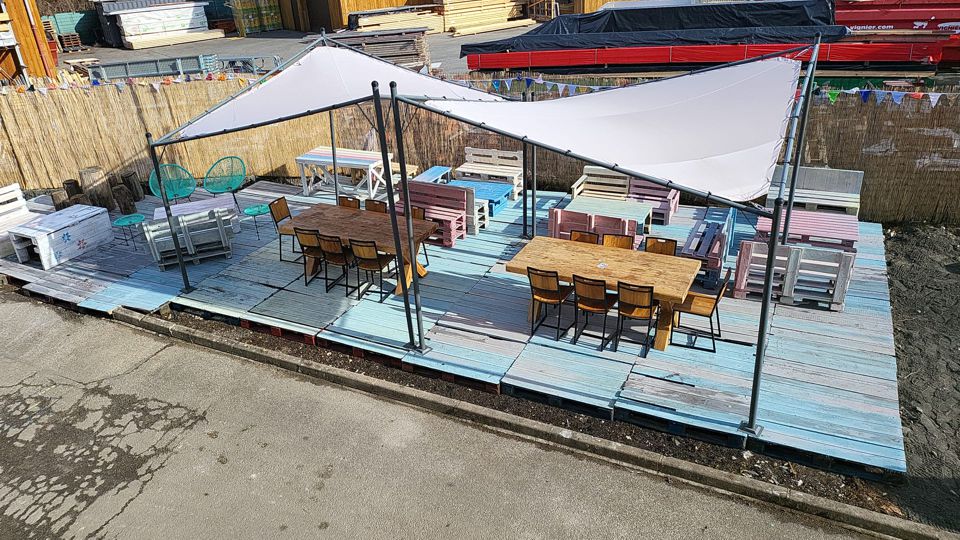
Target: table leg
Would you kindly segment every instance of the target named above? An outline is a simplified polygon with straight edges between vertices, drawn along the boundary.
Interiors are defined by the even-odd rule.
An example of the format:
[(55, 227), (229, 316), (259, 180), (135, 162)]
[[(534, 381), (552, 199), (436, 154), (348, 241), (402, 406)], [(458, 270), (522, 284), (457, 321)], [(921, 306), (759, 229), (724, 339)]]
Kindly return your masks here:
[(310, 195), (309, 190), (310, 192), (310, 186), (308, 185), (308, 181), (306, 175), (305, 169), (305, 165), (301, 163), (299, 166), (303, 194), (306, 196)]
[(306, 257), (306, 275), (310, 276), (316, 274), (318, 270), (321, 263), (319, 258), (311, 257)]
[[(411, 267), (409, 261), (404, 261), (404, 276), (408, 289), (411, 287), (413, 277)], [(428, 272), (426, 268), (416, 259), (416, 266), (418, 277), (423, 278), (427, 276)], [(395, 294), (400, 295), (403, 293), (402, 285), (399, 280), (395, 289)]]
[(666, 350), (670, 340), (674, 319), (674, 314), (673, 305), (661, 302), (660, 306), (660, 310), (654, 342), (653, 348), (661, 351)]

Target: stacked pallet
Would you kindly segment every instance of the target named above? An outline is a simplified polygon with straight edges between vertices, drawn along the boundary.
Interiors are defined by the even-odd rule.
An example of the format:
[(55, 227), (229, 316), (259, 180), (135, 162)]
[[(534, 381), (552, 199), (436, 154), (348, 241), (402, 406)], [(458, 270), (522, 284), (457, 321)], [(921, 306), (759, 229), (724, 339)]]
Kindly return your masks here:
[(348, 24), (349, 30), (364, 31), (379, 31), (397, 29), (420, 28), (427, 28), (426, 34), (432, 34), (444, 32), (444, 17), (438, 12), (439, 4), (434, 5), (410, 6), (355, 12), (349, 13)]
[(138, 49), (224, 37), (223, 30), (209, 30), (204, 11), (205, 2), (185, 2), (183, 3), (152, 5), (130, 9), (125, 9), (113, 12), (120, 31), (123, 45), (127, 48)]
[(427, 45), (425, 41), (426, 28), (413, 28), (400, 30), (390, 30), (375, 32), (339, 32), (331, 36), (338, 42), (345, 44), (398, 65), (414, 69), (418, 69), (429, 64), (429, 55)]
[(535, 24), (537, 22), (524, 17), (527, 4), (526, 0), (444, 0), (442, 9), (444, 18), (444, 28), (456, 35), (465, 35)]

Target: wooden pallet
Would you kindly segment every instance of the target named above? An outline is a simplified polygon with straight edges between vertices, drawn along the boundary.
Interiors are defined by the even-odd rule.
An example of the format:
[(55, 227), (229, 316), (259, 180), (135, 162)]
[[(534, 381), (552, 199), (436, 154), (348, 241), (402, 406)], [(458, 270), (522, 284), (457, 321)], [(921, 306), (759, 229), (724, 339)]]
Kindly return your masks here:
[(350, 30), (359, 31), (380, 31), (397, 29), (426, 28), (426, 34), (432, 34), (444, 32), (444, 16), (438, 12), (438, 5), (414, 6), (405, 6), (366, 11), (353, 12), (349, 13), (348, 26)]
[(67, 52), (77, 52), (89, 50), (89, 47), (84, 46), (81, 41), (79, 33), (65, 33), (59, 35), (59, 39), (62, 46), (62, 51)]
[[(526, 1), (516, 0), (444, 0), (442, 10), (444, 21), (444, 28), (457, 34), (462, 35), (498, 29), (498, 25), (503, 25), (512, 20), (523, 18), (526, 10)], [(534, 21), (527, 19), (529, 23), (534, 25)], [(478, 30), (471, 33), (470, 28)]]
[(421, 27), (393, 30), (382, 30), (366, 32), (339, 32), (330, 36), (339, 42), (361, 50), (385, 60), (401, 66), (416, 69), (430, 64), (429, 53), (425, 38), (428, 28)]

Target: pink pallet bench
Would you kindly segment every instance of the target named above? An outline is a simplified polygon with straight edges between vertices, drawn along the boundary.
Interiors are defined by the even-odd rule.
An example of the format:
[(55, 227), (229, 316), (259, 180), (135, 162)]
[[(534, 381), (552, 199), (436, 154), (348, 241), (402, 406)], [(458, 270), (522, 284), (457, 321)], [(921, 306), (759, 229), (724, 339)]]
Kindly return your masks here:
[(637, 227), (637, 221), (599, 215), (595, 215), (592, 231), (601, 236), (601, 241), (604, 234), (628, 235), (634, 237), (634, 248), (638, 248), (644, 238), (643, 234), (638, 234)]
[(592, 231), (594, 226), (594, 217), (590, 214), (553, 208), (549, 212), (549, 219), (548, 228), (549, 236), (556, 238), (569, 239), (571, 231), (575, 230), (588, 231)]
[(648, 181), (636, 178), (631, 178), (629, 188), (628, 198), (649, 204), (653, 206), (652, 212), (654, 223), (662, 225), (669, 225), (672, 216), (678, 211), (680, 198), (679, 191), (661, 186)]
[[(418, 182), (410, 182), (408, 187), (411, 205), (423, 208), (426, 218), (437, 223), (439, 227), (438, 231), (429, 241), (433, 243), (438, 243), (446, 247), (453, 247), (457, 239), (465, 238), (467, 234), (467, 219), (468, 195), (465, 189), (446, 185)], [(397, 205), (397, 211), (403, 214), (405, 206), (402, 196)]]

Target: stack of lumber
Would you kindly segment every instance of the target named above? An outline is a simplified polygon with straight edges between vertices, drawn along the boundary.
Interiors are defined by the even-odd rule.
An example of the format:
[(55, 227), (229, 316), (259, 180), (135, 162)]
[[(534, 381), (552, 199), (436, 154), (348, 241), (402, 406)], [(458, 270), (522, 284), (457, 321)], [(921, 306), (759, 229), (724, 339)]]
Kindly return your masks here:
[(140, 49), (223, 37), (223, 30), (209, 30), (204, 11), (205, 2), (184, 2), (172, 4), (157, 4), (113, 12), (117, 19), (123, 45), (130, 49)]
[(437, 11), (441, 4), (432, 4), (420, 6), (406, 6), (365, 11), (353, 12), (349, 14), (348, 24), (349, 30), (364, 31), (378, 31), (395, 29), (426, 28), (426, 34), (432, 34), (444, 32), (444, 17)]
[(452, 32), (456, 35), (466, 35), (536, 24), (532, 19), (524, 18), (527, 0), (444, 0), (442, 9), (445, 29)]
[(413, 29), (377, 31), (379, 32), (339, 32), (331, 35), (336, 41), (355, 48), (398, 65), (414, 69), (418, 69), (429, 64), (429, 57), (428, 48), (424, 38), (427, 28), (412, 28)]

